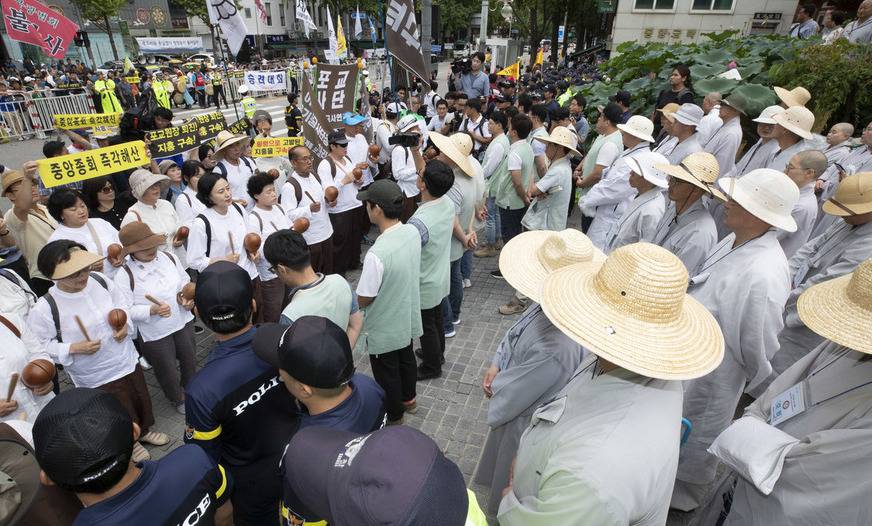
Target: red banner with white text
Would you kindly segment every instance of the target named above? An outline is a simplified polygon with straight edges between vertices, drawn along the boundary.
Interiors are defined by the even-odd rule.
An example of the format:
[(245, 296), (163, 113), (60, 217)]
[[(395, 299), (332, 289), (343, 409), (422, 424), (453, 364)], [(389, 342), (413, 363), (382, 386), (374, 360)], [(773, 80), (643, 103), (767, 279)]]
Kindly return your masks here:
[(0, 0), (0, 4), (7, 33), (11, 39), (40, 47), (46, 55), (58, 59), (63, 58), (78, 29), (77, 25), (59, 13), (34, 0)]

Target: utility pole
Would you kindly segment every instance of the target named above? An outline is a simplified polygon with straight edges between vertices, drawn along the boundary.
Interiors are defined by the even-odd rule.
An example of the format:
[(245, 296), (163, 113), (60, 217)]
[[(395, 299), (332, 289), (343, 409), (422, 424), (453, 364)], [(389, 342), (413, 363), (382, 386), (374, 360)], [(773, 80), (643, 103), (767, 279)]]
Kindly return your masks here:
[[(422, 52), (426, 67), (428, 72), (432, 74), (431, 57), (432, 27), (432, 0), (422, 0), (421, 21), (421, 40)], [(427, 78), (422, 80), (429, 83), (431, 79)]]
[(481, 17), (481, 25), (480, 30), (478, 50), (483, 52), (486, 48), (486, 43), (488, 23), (489, 5), (489, 0), (482, 0)]

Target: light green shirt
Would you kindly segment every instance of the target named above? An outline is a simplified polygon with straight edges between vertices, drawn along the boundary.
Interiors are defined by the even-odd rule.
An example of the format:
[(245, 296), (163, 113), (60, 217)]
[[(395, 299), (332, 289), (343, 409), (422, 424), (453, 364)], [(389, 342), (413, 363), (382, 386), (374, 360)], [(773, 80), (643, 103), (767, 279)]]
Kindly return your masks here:
[(314, 284), (299, 288), (292, 292), (290, 302), (282, 313), (291, 323), (300, 317), (310, 315), (328, 318), (343, 330), (347, 328), (353, 304), (352, 291), (347, 281), (336, 273), (321, 277)]
[[(533, 150), (529, 142), (525, 140), (520, 140), (511, 144), (509, 151), (509, 155), (515, 154), (520, 158), (521, 162), (522, 183), (524, 188), (528, 188), (536, 175)], [(495, 196), (497, 205), (501, 208), (507, 208), (511, 210), (523, 209), (526, 203), (518, 196), (512, 183), (511, 175), (507, 172), (506, 176), (496, 184), (498, 185)]]
[[(455, 212), (461, 227), (465, 231), (469, 231), (476, 205), (484, 195), (484, 181), (481, 176), (471, 177), (459, 169), (454, 169), (455, 179), (454, 184), (446, 195), (454, 204)], [(450, 261), (455, 261), (461, 257), (466, 249), (461, 241), (452, 235), (451, 240)]]
[(569, 156), (567, 155), (553, 162), (549, 167), (543, 178), (536, 183), (536, 187), (548, 195), (535, 198), (531, 204), (522, 220), (522, 225), (529, 230), (543, 230), (560, 231), (566, 228), (567, 219), (572, 187), (572, 170)]
[(441, 303), (442, 299), (448, 295), (450, 290), (449, 271), (449, 264), (450, 248), (455, 210), (452, 202), (445, 195), (438, 199), (421, 204), (408, 223), (418, 228), (421, 239), (422, 248), (421, 252), (420, 295), (421, 310), (433, 308)]

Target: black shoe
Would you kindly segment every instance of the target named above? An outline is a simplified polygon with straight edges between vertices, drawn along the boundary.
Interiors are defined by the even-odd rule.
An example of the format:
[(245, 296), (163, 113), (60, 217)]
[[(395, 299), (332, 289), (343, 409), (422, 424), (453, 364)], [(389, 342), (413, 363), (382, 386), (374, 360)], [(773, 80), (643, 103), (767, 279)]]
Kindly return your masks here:
[(421, 381), (426, 380), (438, 378), (441, 376), (441, 371), (424, 371), (419, 367), (417, 370), (417, 381)]
[(493, 277), (499, 279), (504, 279), (502, 274), (499, 269), (492, 271), (491, 270), (490, 275)]
[[(424, 360), (423, 350), (419, 348), (414, 351), (415, 356), (422, 360)], [(443, 355), (441, 358), (441, 362), (439, 363), (443, 364), (445, 363), (445, 359)]]

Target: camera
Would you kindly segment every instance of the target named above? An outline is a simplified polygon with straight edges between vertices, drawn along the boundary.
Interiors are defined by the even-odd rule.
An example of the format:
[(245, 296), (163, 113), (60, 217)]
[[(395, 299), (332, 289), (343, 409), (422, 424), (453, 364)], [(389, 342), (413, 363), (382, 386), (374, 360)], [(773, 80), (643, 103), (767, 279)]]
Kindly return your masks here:
[(455, 61), (451, 63), (451, 71), (455, 74), (465, 74), (471, 72), (471, 59), (467, 58), (462, 58)]
[(389, 145), (397, 145), (403, 147), (413, 147), (418, 146), (420, 140), (421, 134), (417, 133), (401, 133), (403, 132), (395, 134), (388, 139)]

